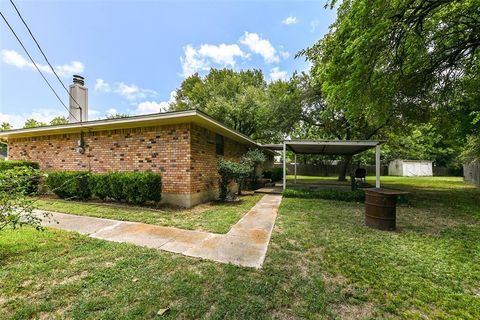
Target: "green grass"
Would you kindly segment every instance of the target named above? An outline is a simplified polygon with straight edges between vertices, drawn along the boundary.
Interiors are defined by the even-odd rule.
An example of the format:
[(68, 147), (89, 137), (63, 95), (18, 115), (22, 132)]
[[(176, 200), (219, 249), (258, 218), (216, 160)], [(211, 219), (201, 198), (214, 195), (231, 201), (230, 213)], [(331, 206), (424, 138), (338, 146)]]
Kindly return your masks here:
[(257, 270), (216, 263), (119, 243), (112, 243), (54, 229), (38, 232), (29, 228), (1, 231), (0, 238), (0, 318), (136, 319), (153, 318), (160, 308), (171, 308), (161, 319), (193, 318), (226, 319), (262, 319), (269, 318), (292, 319), (350, 319), (406, 319), (480, 319), (480, 189), (465, 184), (456, 178), (393, 178), (385, 183), (410, 191), (411, 205), (398, 207), (397, 232), (383, 232), (364, 227), (362, 204), (327, 200), (287, 198), (283, 200), (263, 269)]
[(200, 205), (191, 209), (169, 208), (152, 209), (145, 207), (139, 207), (120, 204), (92, 202), (69, 201), (57, 199), (37, 198), (36, 205), (39, 209), (88, 216), (128, 221), (140, 222), (151, 224), (176, 227), (184, 229), (208, 231), (218, 233), (227, 233), (233, 224), (234, 224), (258, 202), (262, 195), (256, 194), (242, 196), (238, 202), (226, 203), (214, 202)]

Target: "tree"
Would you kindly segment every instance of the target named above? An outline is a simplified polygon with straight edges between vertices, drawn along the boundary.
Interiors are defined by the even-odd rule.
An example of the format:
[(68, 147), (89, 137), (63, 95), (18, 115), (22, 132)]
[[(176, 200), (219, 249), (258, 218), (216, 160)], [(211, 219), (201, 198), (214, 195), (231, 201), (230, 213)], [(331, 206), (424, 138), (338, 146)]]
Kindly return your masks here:
[[(389, 1), (377, 0), (346, 0), (339, 4), (337, 17), (328, 34), (310, 48), (303, 50), (299, 53), (312, 63), (310, 88), (314, 91), (316, 123), (329, 117), (335, 119), (322, 125), (338, 124), (344, 138), (353, 137), (365, 139), (384, 136), (390, 131), (398, 130), (397, 134), (410, 134), (417, 124), (433, 123), (439, 133), (461, 143), (472, 126), (468, 123), (470, 113), (478, 109), (479, 60), (478, 48), (480, 44), (478, 0), (456, 1), (452, 0), (430, 1), (400, 0)], [(329, 5), (334, 6), (337, 1), (331, 1)]]
[(7, 122), (2, 122), (0, 125), (0, 131), (4, 131), (11, 130), (12, 128), (11, 124)]
[(69, 122), (68, 118), (63, 116), (57, 116), (50, 121), (50, 125), (57, 125), (68, 124)]
[[(3, 131), (11, 130), (12, 128), (12, 126), (7, 122), (2, 122), (0, 125), (0, 132)], [(2, 154), (6, 155), (7, 151), (7, 144), (0, 141), (0, 154)]]
[[(341, 104), (333, 103), (328, 103), (323, 96), (321, 87), (317, 79), (306, 74), (297, 76), (297, 81), (302, 93), (302, 101), (303, 109), (300, 118), (302, 120), (297, 123), (292, 133), (292, 138), (311, 139), (328, 139), (351, 140), (367, 140), (379, 135), (379, 131), (383, 129), (388, 125), (393, 126), (393, 121), (386, 119), (381, 120), (369, 118), (367, 114), (361, 112), (353, 114), (348, 108)], [(352, 156), (348, 155), (343, 157), (342, 167), (339, 176), (339, 180), (345, 180), (349, 166), (352, 160)]]
[(32, 118), (28, 119), (27, 119), (24, 125), (24, 128), (32, 128), (44, 126), (47, 126), (47, 124), (42, 122), (40, 122)]
[(462, 150), (461, 159), (462, 160), (467, 163), (475, 161), (480, 161), (480, 112), (476, 112), (472, 113), (473, 118), (472, 123), (475, 127), (475, 132), (467, 138), (467, 142), (463, 151)]
[[(15, 228), (19, 226), (30, 225), (37, 229), (41, 229), (41, 220), (40, 216), (34, 214), (34, 199), (26, 196), (30, 193), (32, 179), (38, 179), (38, 170), (28, 167), (16, 167), (18, 168), (0, 171), (0, 231), (7, 227)], [(50, 217), (49, 213), (43, 213), (43, 217)]]
[(286, 81), (279, 81), (267, 84), (260, 70), (248, 70), (237, 72), (227, 69), (213, 69), (203, 78), (196, 74), (185, 79), (177, 91), (175, 102), (171, 105), (170, 110), (177, 110), (198, 109), (205, 112), (216, 119), (246, 135), (261, 141), (271, 141), (280, 140), (285, 133), (289, 131), (297, 119), (301, 109), (299, 94), (295, 91), (297, 87)]
[(117, 113), (113, 114), (108, 114), (106, 115), (106, 119), (110, 119), (125, 118), (130, 117), (130, 115), (128, 114), (120, 113)]

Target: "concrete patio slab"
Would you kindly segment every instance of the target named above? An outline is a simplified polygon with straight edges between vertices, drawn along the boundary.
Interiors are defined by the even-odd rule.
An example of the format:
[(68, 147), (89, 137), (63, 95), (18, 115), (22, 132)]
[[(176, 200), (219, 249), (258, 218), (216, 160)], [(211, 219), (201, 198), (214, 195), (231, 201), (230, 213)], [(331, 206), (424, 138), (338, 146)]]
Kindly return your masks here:
[(52, 217), (48, 219), (43, 218), (42, 225), (82, 233), (98, 239), (126, 243), (182, 254), (188, 256), (206, 259), (248, 267), (261, 268), (265, 258), (280, 203), (282, 199), (282, 195), (266, 194), (256, 205), (235, 224), (227, 234), (220, 234), (152, 225), (141, 223), (106, 219), (52, 212)]

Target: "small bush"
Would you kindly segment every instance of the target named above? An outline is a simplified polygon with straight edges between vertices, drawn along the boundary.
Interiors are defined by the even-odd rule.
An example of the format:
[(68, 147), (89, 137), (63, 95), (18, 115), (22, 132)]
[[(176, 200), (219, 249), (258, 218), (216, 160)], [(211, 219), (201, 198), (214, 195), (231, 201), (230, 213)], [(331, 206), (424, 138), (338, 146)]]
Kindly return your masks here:
[(239, 194), (240, 192), (241, 183), (251, 174), (251, 167), (242, 163), (226, 160), (221, 157), (218, 161), (218, 172), (220, 175), (220, 179), (219, 183), (220, 191), (219, 196), (220, 200), (224, 201), (231, 195), (228, 186), (231, 182), (237, 182), (239, 189)]
[[(22, 182), (26, 193), (28, 194), (32, 194), (37, 193), (40, 182), (40, 174), (38, 170), (39, 166), (38, 163), (29, 161), (17, 160), (0, 160), (0, 172), (11, 171), (15, 173), (19, 177), (23, 177), (17, 181)], [(28, 174), (25, 173), (28, 172)]]
[(272, 169), (265, 170), (263, 173), (263, 177), (267, 179), (271, 179), (273, 183), (274, 182), (279, 181), (283, 179), (283, 168), (270, 168)]
[(39, 164), (35, 162), (22, 160), (0, 160), (0, 171), (7, 170), (19, 167), (28, 167), (34, 169), (39, 169)]
[(148, 201), (159, 202), (161, 198), (161, 175), (150, 172), (112, 172), (101, 174), (93, 174), (86, 172), (51, 172), (46, 179), (46, 183), (50, 190), (61, 198), (86, 200), (94, 196), (102, 200), (111, 199), (136, 204), (143, 204)]
[[(0, 170), (0, 231), (7, 227), (11, 227), (16, 228), (17, 226), (28, 225), (34, 226), (37, 229), (41, 229), (41, 218), (33, 213), (34, 208), (34, 200), (26, 196), (30, 193), (30, 185), (31, 181), (38, 177), (38, 170), (25, 166), (21, 166), (6, 170)], [(43, 213), (43, 217), (48, 217), (49, 213)]]
[(161, 199), (161, 175), (150, 172), (111, 172), (109, 173), (92, 175), (92, 191), (95, 196), (103, 200), (107, 198), (114, 199), (118, 201), (124, 201), (135, 204), (143, 204), (148, 201), (159, 202)]
[(112, 193), (111, 189), (110, 176), (112, 174), (94, 174), (91, 176), (90, 183), (90, 187), (93, 195), (94, 195), (100, 199), (104, 201), (107, 197), (111, 197), (111, 193)]
[(283, 196), (289, 198), (319, 199), (332, 200), (352, 202), (364, 202), (365, 198), (365, 195), (363, 191), (359, 190), (352, 191), (332, 189), (317, 190), (293, 189), (287, 189), (283, 192)]
[(57, 172), (52, 172), (47, 175), (45, 181), (50, 190), (51, 191), (61, 198), (68, 199), (77, 199), (86, 200), (90, 198), (92, 194), (91, 189), (91, 174), (88, 172), (62, 171)]

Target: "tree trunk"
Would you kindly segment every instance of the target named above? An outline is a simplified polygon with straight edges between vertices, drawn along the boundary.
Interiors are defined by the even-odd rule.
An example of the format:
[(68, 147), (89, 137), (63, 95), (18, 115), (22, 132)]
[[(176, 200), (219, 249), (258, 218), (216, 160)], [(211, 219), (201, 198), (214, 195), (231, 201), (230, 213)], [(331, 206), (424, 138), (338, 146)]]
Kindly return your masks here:
[(344, 160), (341, 168), (340, 171), (338, 179), (340, 181), (346, 181), (347, 172), (349, 168), (350, 163), (352, 159), (352, 155), (346, 155), (345, 157), (344, 155)]

